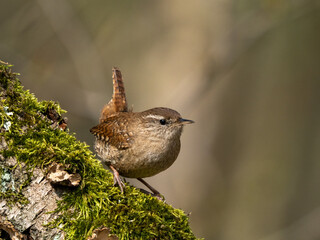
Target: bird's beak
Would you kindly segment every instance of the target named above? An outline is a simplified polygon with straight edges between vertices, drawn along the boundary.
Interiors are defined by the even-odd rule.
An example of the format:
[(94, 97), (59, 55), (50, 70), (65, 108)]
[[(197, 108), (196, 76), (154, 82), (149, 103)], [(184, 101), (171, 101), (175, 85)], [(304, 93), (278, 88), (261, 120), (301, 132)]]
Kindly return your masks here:
[(194, 123), (194, 121), (186, 119), (180, 118), (179, 121), (180, 124), (189, 124)]

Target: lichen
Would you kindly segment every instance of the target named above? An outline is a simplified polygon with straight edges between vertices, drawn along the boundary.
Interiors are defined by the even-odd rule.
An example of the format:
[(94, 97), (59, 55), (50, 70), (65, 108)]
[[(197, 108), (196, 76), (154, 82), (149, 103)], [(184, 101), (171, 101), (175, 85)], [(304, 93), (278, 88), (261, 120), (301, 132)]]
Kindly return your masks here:
[(29, 174), (27, 174), (28, 180), (24, 181), (23, 182), (19, 187), (20, 188), (16, 188), (15, 184), (14, 179), (12, 176), (12, 173), (10, 169), (8, 169), (1, 167), (0, 170), (0, 179), (1, 183), (0, 190), (0, 199), (5, 198), (8, 205), (12, 206), (11, 205), (19, 203), (20, 204), (25, 204), (29, 203), (27, 198), (23, 196), (22, 191), (23, 187), (27, 185), (29, 182)]
[[(57, 202), (58, 207), (55, 211), (59, 216), (55, 221), (50, 223), (48, 227), (60, 227), (66, 234), (66, 239), (85, 239), (92, 234), (93, 229), (103, 226), (110, 228), (112, 234), (116, 234), (121, 239), (195, 239), (188, 222), (188, 217), (182, 210), (176, 209), (169, 205), (128, 185), (123, 195), (118, 188), (113, 186), (112, 175), (102, 167), (101, 163), (97, 160), (87, 144), (77, 140), (75, 134), (52, 127), (52, 120), (48, 119), (45, 114), (48, 109), (54, 110), (60, 115), (65, 113), (56, 102), (48, 101), (38, 101), (34, 95), (22, 87), (16, 73), (12, 73), (10, 65), (0, 61), (0, 140), (5, 141), (6, 147), (0, 149), (0, 155), (3, 160), (15, 157), (17, 161), (16, 168), (22, 163), (26, 166), (29, 181), (34, 167), (40, 168), (45, 172), (47, 167), (53, 162), (63, 164), (68, 172), (79, 173), (82, 179), (79, 187), (69, 189), (61, 200)], [(16, 189), (8, 189), (0, 194), (0, 198), (20, 199), (20, 204), (26, 202), (21, 190), (31, 182), (26, 180)], [(10, 127), (3, 125), (10, 120)], [(6, 173), (2, 168), (0, 174)]]

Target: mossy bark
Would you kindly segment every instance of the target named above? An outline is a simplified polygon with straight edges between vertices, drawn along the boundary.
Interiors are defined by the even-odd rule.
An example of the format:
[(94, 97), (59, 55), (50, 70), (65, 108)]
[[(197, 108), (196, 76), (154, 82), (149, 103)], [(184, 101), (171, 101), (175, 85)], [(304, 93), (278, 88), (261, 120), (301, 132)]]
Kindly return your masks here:
[[(0, 61), (0, 177), (1, 181), (0, 198), (0, 228), (2, 232), (1, 237), (5, 237), (9, 234), (16, 234), (17, 239), (29, 236), (35, 239), (88, 239), (96, 229), (106, 229), (120, 239), (195, 239), (188, 222), (188, 217), (182, 210), (176, 209), (151, 196), (145, 194), (133, 187), (127, 185), (125, 194), (121, 194), (119, 189), (113, 186), (112, 175), (104, 169), (85, 143), (79, 141), (65, 129), (65, 124), (61, 116), (64, 112), (57, 104), (50, 101), (39, 101), (28, 91), (24, 90), (17, 78), (17, 74), (12, 73), (9, 65)], [(70, 175), (80, 176), (81, 180), (78, 186), (69, 187), (52, 185), (47, 177), (48, 169), (54, 164), (59, 164)], [(13, 233), (6, 229), (12, 229)]]

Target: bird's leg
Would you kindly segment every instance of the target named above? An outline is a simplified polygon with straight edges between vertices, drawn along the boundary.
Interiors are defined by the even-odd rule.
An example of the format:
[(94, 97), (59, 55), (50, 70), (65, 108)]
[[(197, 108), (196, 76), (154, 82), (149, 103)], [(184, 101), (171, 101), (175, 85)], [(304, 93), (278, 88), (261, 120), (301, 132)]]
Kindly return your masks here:
[(154, 195), (161, 200), (164, 200), (163, 196), (161, 195), (159, 191), (158, 191), (150, 185), (144, 180), (141, 178), (137, 178), (138, 180), (151, 190)]
[(118, 184), (120, 188), (122, 194), (123, 193), (124, 193), (125, 184), (123, 183), (117, 170), (111, 165), (109, 166), (112, 171), (113, 171), (113, 175), (114, 185), (117, 185)]

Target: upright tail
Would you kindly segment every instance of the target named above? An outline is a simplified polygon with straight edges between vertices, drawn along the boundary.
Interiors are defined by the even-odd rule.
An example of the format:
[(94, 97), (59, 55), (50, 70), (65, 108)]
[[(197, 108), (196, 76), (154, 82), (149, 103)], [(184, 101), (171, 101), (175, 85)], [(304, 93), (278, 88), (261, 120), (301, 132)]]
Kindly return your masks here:
[(127, 103), (123, 81), (121, 72), (117, 67), (113, 67), (112, 72), (113, 70), (113, 94), (112, 98), (109, 102), (109, 103), (104, 106), (101, 112), (100, 119), (99, 118), (100, 123), (104, 122), (107, 118), (113, 115), (114, 113), (119, 112), (127, 112), (128, 110)]

